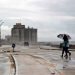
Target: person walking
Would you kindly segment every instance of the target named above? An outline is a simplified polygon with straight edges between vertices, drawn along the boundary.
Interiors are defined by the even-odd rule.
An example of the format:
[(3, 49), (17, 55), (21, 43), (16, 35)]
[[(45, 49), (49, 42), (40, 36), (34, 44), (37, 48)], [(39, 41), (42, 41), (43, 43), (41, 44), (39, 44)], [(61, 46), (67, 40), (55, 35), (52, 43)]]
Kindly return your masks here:
[(13, 51), (14, 53), (15, 43), (12, 44)]
[(65, 35), (64, 34), (63, 41), (63, 48), (61, 57), (63, 58), (64, 51), (65, 53), (66, 60), (68, 57), (68, 52), (70, 57), (71, 55), (71, 54), (68, 49), (69, 47), (69, 41), (67, 36)]

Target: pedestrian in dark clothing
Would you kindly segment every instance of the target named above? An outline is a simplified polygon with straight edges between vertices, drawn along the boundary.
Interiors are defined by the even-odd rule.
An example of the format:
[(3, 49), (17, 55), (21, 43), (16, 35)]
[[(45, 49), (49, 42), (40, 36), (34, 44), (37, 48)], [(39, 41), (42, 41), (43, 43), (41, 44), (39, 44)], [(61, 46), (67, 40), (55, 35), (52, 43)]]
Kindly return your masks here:
[(65, 55), (66, 59), (68, 58), (68, 54), (67, 54), (68, 52), (70, 57), (71, 54), (68, 49), (69, 47), (69, 43), (68, 39), (66, 35), (64, 35), (63, 40), (64, 40), (63, 45), (62, 56), (62, 58), (65, 51)]
[(13, 42), (12, 46), (13, 50), (14, 53), (15, 44)]

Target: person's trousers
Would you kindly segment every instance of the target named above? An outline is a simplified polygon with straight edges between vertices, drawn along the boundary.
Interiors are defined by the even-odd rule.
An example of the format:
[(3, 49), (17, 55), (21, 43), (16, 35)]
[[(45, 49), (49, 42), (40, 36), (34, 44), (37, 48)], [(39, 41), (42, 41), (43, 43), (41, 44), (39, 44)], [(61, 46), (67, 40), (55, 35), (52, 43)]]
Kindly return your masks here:
[(62, 53), (62, 57), (65, 51), (66, 56), (69, 56), (67, 54), (68, 52), (70, 56), (71, 54), (68, 49), (68, 47), (63, 47)]

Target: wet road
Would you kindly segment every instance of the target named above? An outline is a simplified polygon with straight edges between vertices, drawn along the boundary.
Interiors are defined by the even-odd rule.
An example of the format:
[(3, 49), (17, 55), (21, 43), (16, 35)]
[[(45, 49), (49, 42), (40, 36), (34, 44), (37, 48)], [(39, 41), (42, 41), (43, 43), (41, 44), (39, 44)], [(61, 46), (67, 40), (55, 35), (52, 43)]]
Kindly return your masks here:
[(43, 62), (42, 60), (38, 61), (38, 60), (33, 58), (32, 56), (26, 55), (20, 55), (18, 56), (19, 57), (15, 56), (17, 61), (17, 67), (18, 65), (17, 70), (17, 75), (26, 75), (24, 74), (29, 75), (50, 75), (51, 72), (49, 70), (46, 65), (40, 63)]
[[(49, 50), (41, 49), (37, 47), (23, 47), (19, 46), (15, 48), (16, 52), (13, 53), (12, 51), (11, 53), (13, 56), (15, 60), (16, 64), (16, 75), (26, 75), (24, 74), (29, 75), (43, 75), (41, 74), (46, 75), (75, 75), (75, 52), (72, 52), (72, 56), (71, 60), (66, 60), (61, 58), (60, 55), (61, 55), (61, 51), (57, 50)], [(9, 52), (8, 54), (10, 54)]]
[(0, 47), (0, 75), (16, 75), (15, 72), (15, 64), (13, 60), (14, 60), (13, 56), (10, 52), (6, 52), (12, 48), (8, 46), (3, 46), (5, 47)]
[[(5, 75), (9, 73), (9, 59), (7, 55), (0, 54), (0, 75)], [(7, 71), (7, 69), (8, 69), (8, 70)]]
[[(75, 54), (73, 51), (72, 54), (73, 55), (71, 60), (67, 60), (63, 59), (60, 57), (61, 53), (61, 51), (55, 50), (47, 50), (43, 49), (45, 50), (35, 47), (19, 47), (21, 46), (17, 47), (16, 50), (15, 48), (16, 52), (12, 53), (16, 61), (17, 71), (17, 75), (22, 75), (26, 74), (27, 75), (31, 75), (29, 74), (33, 75), (37, 74), (38, 75), (42, 74), (45, 75), (49, 74), (52, 75), (54, 72), (55, 74), (56, 75), (69, 75), (67, 74), (71, 75), (74, 75), (75, 71), (74, 73), (75, 67), (75, 63), (74, 54)], [(37, 72), (40, 70), (42, 72)], [(41, 69), (40, 67), (41, 65)]]

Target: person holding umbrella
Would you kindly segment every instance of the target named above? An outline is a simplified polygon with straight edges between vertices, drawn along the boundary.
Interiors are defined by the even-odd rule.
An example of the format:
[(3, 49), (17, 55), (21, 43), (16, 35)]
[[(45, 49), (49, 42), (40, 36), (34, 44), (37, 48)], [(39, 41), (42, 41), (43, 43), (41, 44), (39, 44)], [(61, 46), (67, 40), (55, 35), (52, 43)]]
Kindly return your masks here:
[(61, 57), (63, 58), (64, 51), (65, 53), (66, 60), (68, 58), (68, 54), (67, 54), (68, 52), (70, 57), (71, 54), (68, 49), (69, 47), (69, 41), (67, 35), (64, 34), (63, 41), (63, 48)]
[(65, 34), (60, 34), (56, 37), (62, 38), (63, 40), (63, 48), (61, 57), (63, 58), (64, 51), (65, 53), (66, 60), (68, 58), (68, 54), (67, 54), (68, 52), (70, 57), (71, 55), (71, 54), (68, 49), (69, 47), (69, 39), (71, 39), (69, 35)]

